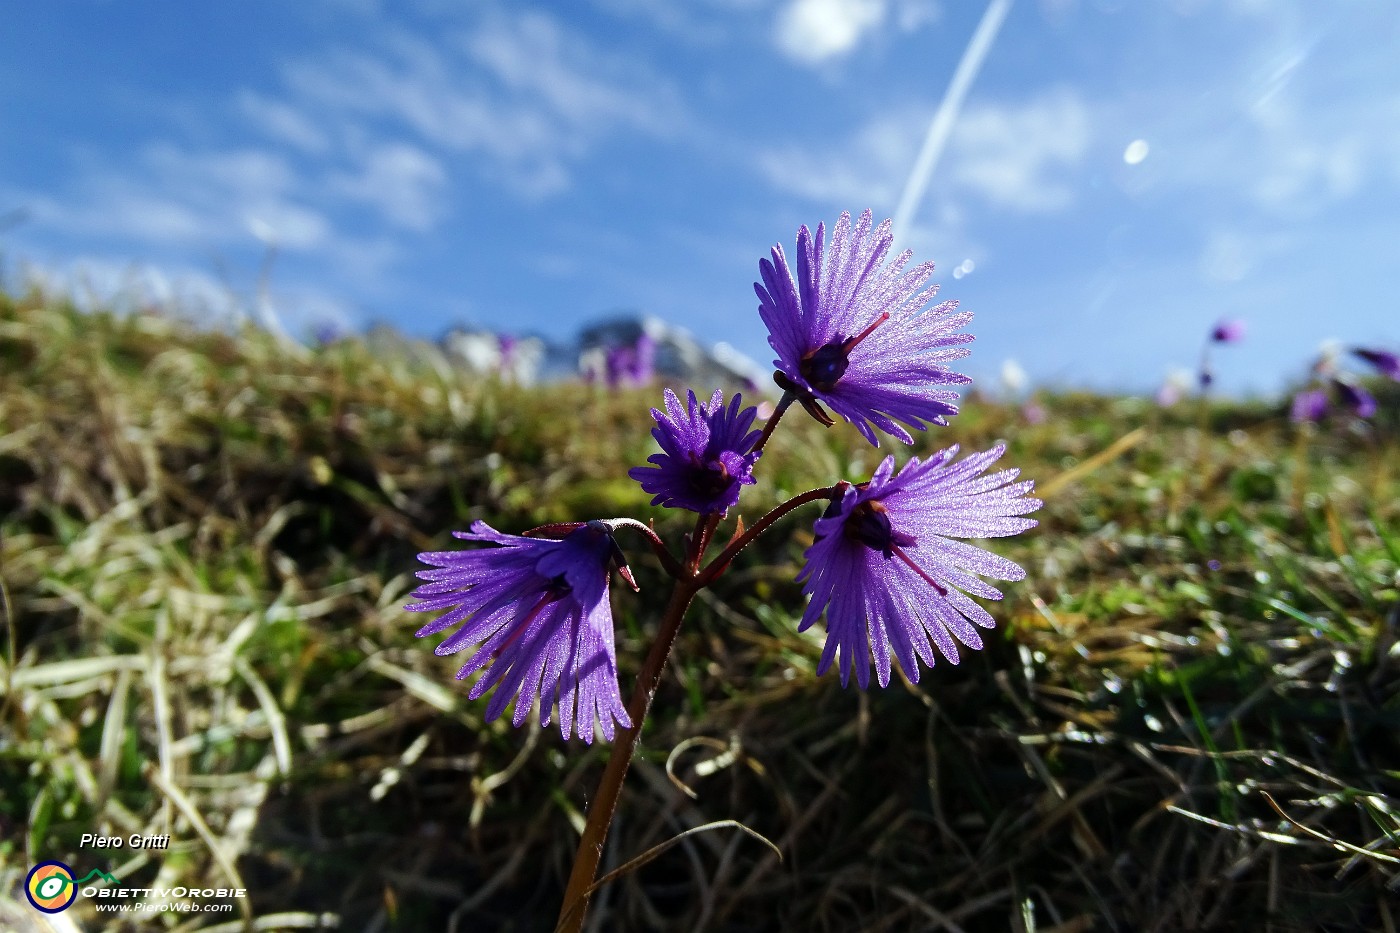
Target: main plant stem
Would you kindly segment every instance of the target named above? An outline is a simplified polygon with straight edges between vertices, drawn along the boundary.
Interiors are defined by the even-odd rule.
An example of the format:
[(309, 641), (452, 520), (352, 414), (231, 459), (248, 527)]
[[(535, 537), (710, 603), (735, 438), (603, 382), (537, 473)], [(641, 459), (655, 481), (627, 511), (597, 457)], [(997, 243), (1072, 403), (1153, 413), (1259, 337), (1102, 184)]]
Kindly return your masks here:
[[(730, 544), (718, 558), (702, 570), (700, 564), (721, 517), (720, 513), (699, 515), (690, 537), (684, 566), (675, 561), (654, 533), (637, 522), (626, 522), (647, 534), (665, 568), (677, 581), (626, 709), (633, 726), (619, 731), (589, 808), (556, 925), (556, 933), (578, 933), (582, 928), (605, 843), (625, 779), (662, 674), (686, 612), (696, 593), (713, 581), (738, 552), (777, 519), (795, 507), (818, 497), (817, 493), (829, 495), (829, 490), (814, 490), (779, 506)], [(751, 450), (762, 450), (782, 416), (796, 397), (790, 390), (782, 397)]]
[(619, 731), (590, 807), (566, 889), (555, 933), (577, 933), (582, 926), (606, 838), (627, 772), (663, 671), (686, 611), (700, 585), (692, 575), (677, 580), (649, 653), (640, 671), (627, 711), (633, 725)]

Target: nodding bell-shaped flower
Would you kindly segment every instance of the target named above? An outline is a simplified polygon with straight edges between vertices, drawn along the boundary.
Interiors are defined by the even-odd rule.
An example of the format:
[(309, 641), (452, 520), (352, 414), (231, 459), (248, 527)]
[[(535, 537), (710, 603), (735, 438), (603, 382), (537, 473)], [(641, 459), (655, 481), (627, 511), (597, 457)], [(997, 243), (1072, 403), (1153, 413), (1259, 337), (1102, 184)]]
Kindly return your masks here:
[(1033, 482), (1013, 482), (1019, 471), (1010, 469), (983, 475), (1005, 450), (999, 446), (954, 462), (958, 447), (951, 447), (922, 462), (914, 458), (895, 476), (893, 456), (885, 459), (867, 485), (846, 487), (815, 526), (815, 540), (806, 553), (806, 563), (798, 578), (810, 599), (799, 628), (804, 631), (825, 614), (827, 638), (817, 671), (822, 675), (838, 658), (843, 686), (854, 668), (859, 686), (868, 687), (872, 651), (879, 685), (888, 686), (893, 658), (913, 682), (919, 679), (919, 662), (932, 667), (937, 652), (954, 664), (959, 660), (958, 642), (973, 650), (983, 647), (977, 628), (994, 628), (993, 618), (966, 594), (999, 600), (1002, 594), (978, 577), (1017, 581), (1026, 575), (1017, 564), (957, 539), (1012, 536), (1038, 523), (1022, 516), (1041, 507), (1041, 501), (1027, 497)]
[(559, 539), (504, 534), (477, 520), (467, 532), (455, 532), (453, 537), (494, 546), (464, 551), (426, 552), (418, 557), (432, 568), (416, 574), (426, 582), (410, 594), (417, 602), (404, 607), (411, 612), (448, 611), (416, 632), (418, 638), (457, 628), (436, 650), (437, 655), (453, 654), (470, 646), (477, 646), (457, 675), (459, 680), (486, 669), (470, 690), (469, 698), (475, 700), (494, 689), (485, 719), (492, 722), (515, 700), (512, 724), (522, 725), (537, 697), (540, 703), (540, 724), (547, 727), (557, 706), (560, 733), (592, 743), (595, 722), (607, 740), (615, 738), (615, 725), (632, 726), (619, 692), (608, 577), (614, 565), (635, 588), (608, 522), (598, 521), (558, 527), (566, 533)]

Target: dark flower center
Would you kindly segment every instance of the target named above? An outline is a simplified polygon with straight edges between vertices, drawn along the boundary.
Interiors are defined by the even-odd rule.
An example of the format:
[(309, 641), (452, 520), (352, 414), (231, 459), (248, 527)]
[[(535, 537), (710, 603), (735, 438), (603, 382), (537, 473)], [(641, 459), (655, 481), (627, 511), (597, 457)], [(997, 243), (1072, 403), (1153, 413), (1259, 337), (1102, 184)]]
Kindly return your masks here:
[(844, 534), (847, 539), (864, 545), (883, 554), (886, 559), (897, 558), (933, 587), (940, 595), (947, 596), (947, 590), (914, 562), (905, 550), (918, 544), (915, 536), (893, 529), (887, 509), (880, 501), (868, 500), (857, 505), (847, 517), (844, 524)]
[(892, 556), (894, 548), (913, 546), (916, 542), (912, 536), (896, 531), (892, 526), (886, 507), (878, 501), (870, 500), (858, 504), (847, 518), (844, 525), (846, 539), (856, 541), (881, 552), (888, 558)]
[(698, 496), (707, 499), (713, 499), (726, 491), (734, 478), (726, 466), (718, 457), (701, 463), (697, 455), (692, 454), (688, 481), (691, 488)]
[(571, 594), (573, 588), (562, 573), (550, 579), (546, 584), (540, 608), (546, 604), (560, 600)]
[(855, 336), (848, 339), (838, 334), (835, 340), (805, 354), (799, 364), (799, 374), (813, 389), (823, 392), (831, 392), (847, 370), (850, 351), (890, 317), (889, 312), (883, 312), (866, 328)]

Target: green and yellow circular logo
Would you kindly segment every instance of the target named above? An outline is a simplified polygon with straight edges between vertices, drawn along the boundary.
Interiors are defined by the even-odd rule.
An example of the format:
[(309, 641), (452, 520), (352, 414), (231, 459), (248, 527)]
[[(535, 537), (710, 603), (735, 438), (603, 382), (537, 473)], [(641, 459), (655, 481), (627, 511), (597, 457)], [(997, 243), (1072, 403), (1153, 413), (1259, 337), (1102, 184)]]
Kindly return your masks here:
[(47, 861), (34, 866), (29, 872), (26, 879), (25, 890), (27, 898), (33, 907), (45, 913), (58, 913), (69, 907), (77, 897), (77, 888), (72, 871), (66, 864), (56, 861)]

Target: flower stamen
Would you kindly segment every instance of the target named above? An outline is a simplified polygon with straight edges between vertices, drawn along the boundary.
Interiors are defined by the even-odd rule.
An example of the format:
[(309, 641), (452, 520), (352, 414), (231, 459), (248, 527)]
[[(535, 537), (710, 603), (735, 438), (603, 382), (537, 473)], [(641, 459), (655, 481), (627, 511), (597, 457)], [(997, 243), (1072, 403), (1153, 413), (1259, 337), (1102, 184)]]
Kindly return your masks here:
[(887, 559), (896, 557), (929, 584), (942, 596), (947, 596), (947, 590), (909, 556), (904, 548), (913, 546), (918, 542), (914, 537), (893, 528), (885, 505), (877, 500), (868, 500), (857, 505), (846, 519), (844, 527), (846, 537), (881, 552)]
[(831, 392), (847, 370), (850, 351), (890, 318), (890, 312), (883, 312), (859, 334), (847, 339), (837, 339), (805, 354), (800, 361), (799, 370), (803, 378), (815, 389), (822, 392)]

